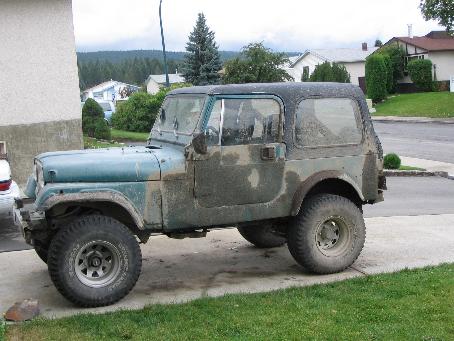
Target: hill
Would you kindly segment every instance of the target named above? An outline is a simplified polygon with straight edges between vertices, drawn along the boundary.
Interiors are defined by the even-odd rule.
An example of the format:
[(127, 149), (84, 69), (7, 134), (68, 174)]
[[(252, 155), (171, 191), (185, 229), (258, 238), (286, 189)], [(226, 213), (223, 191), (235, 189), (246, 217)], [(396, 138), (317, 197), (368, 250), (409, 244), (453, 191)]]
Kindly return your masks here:
[[(126, 51), (108, 51), (86, 52), (77, 52), (78, 61), (83, 63), (91, 61), (94, 62), (97, 60), (104, 60), (108, 61), (112, 63), (120, 63), (126, 60), (130, 60), (136, 58), (144, 59), (145, 58), (156, 59), (161, 60), (163, 55), (161, 50), (130, 50)], [(184, 59), (185, 52), (166, 51), (167, 58), (168, 60), (181, 61)], [(233, 58), (237, 56), (239, 52), (231, 51), (220, 51), (221, 57), (223, 61)]]

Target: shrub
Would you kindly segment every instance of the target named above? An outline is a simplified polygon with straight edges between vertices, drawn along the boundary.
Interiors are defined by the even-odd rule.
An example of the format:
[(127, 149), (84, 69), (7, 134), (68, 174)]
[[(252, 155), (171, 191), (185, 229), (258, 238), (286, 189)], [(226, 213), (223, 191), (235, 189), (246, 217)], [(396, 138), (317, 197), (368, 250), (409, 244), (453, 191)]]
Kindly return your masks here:
[(307, 66), (303, 68), (303, 71), (301, 79), (302, 82), (308, 82), (309, 80), (310, 75), (309, 74), (309, 67)]
[(149, 132), (154, 123), (160, 108), (168, 91), (172, 90), (179, 87), (190, 86), (187, 84), (172, 85), (170, 88), (162, 88), (156, 95), (151, 95), (145, 92), (139, 92), (132, 94), (126, 102), (124, 102), (117, 106), (117, 110), (112, 116), (112, 126), (117, 129), (136, 132)]
[(102, 107), (93, 99), (90, 98), (86, 100), (82, 109), (82, 129), (84, 133), (90, 137), (99, 138), (95, 134), (95, 125), (99, 125), (98, 121), (104, 121), (104, 113)]
[(385, 99), (387, 95), (387, 79), (388, 71), (383, 56), (379, 54), (371, 54), (366, 60), (365, 70), (366, 72), (366, 84), (368, 97), (372, 99), (376, 103), (381, 101)]
[(403, 78), (404, 74), (404, 59), (406, 54), (404, 50), (400, 46), (396, 44), (392, 44), (380, 48), (376, 53), (381, 55), (388, 56), (390, 59), (392, 71), (392, 85), (391, 89), (388, 89), (388, 92), (393, 93), (396, 91), (397, 81)]
[(383, 55), (383, 60), (385, 64), (386, 70), (386, 85), (387, 93), (389, 93), (393, 92), (394, 85), (393, 84), (393, 70), (392, 66), (391, 59), (388, 55)]
[(326, 62), (317, 65), (314, 70), (310, 77), (310, 82), (331, 82), (350, 83), (350, 76), (345, 67), (345, 66), (335, 63)]
[(397, 154), (393, 153), (389, 153), (391, 154), (387, 154), (384, 158), (384, 168), (387, 169), (399, 169), (401, 165), (401, 161), (400, 157)]
[(94, 137), (98, 139), (109, 140), (111, 139), (111, 130), (109, 126), (109, 125), (105, 119), (97, 119), (94, 124)]
[(432, 61), (425, 59), (416, 59), (410, 61), (407, 66), (408, 71), (410, 75), (412, 81), (420, 91), (433, 91), (432, 70)]

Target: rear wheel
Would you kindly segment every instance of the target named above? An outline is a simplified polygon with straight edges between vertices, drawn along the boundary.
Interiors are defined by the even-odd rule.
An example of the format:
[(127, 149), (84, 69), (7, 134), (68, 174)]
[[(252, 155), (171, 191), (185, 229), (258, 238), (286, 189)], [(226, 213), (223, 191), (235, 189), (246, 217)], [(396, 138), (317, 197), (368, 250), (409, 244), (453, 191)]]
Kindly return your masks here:
[(352, 265), (359, 255), (364, 245), (365, 239), (365, 225), (361, 211), (353, 202), (343, 197), (330, 194), (320, 194), (309, 198), (305, 201), (300, 213), (294, 220), (288, 231), (288, 245), (290, 253), (299, 264), (313, 272), (323, 274), (339, 272)]
[(262, 225), (256, 225), (240, 227), (238, 229), (239, 233), (249, 242), (259, 248), (271, 248), (281, 246), (286, 243), (286, 238), (280, 234), (275, 225), (271, 224), (266, 224)]
[(58, 231), (51, 243), (48, 255), (48, 265), (50, 276), (56, 287), (62, 295), (75, 304), (84, 307), (96, 307), (110, 305), (127, 295), (134, 286), (140, 274), (142, 261), (140, 247), (134, 235), (121, 223), (109, 217), (98, 215), (82, 216), (72, 222), (64, 229)]

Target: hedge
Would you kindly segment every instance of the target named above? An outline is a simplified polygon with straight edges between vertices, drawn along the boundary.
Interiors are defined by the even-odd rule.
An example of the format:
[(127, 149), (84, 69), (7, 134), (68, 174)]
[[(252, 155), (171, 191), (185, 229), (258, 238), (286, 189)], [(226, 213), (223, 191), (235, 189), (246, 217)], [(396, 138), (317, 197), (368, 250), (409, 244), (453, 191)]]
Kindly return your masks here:
[(432, 61), (425, 59), (415, 59), (408, 62), (407, 69), (410, 75), (412, 81), (420, 91), (432, 91), (434, 86), (433, 87), (432, 72)]
[(388, 70), (385, 63), (385, 59), (383, 55), (377, 54), (371, 54), (366, 60), (365, 70), (366, 72), (366, 84), (368, 97), (372, 99), (376, 103), (381, 101), (385, 99), (387, 95), (388, 74)]

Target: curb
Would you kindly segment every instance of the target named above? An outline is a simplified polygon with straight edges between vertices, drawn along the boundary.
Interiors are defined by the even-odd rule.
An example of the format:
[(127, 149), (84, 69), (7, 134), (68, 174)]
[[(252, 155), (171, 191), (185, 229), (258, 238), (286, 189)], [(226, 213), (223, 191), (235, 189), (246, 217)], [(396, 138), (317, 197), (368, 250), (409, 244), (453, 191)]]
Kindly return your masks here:
[(398, 122), (402, 123), (429, 123), (450, 124), (454, 124), (454, 119), (447, 118), (447, 119), (434, 118), (422, 117), (408, 117), (388, 116), (372, 116), (372, 121), (386, 123)]
[(388, 177), (426, 177), (437, 176), (445, 178), (452, 180), (454, 180), (454, 175), (450, 175), (448, 172), (442, 171), (430, 171), (408, 170), (384, 170), (384, 175)]

